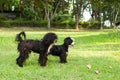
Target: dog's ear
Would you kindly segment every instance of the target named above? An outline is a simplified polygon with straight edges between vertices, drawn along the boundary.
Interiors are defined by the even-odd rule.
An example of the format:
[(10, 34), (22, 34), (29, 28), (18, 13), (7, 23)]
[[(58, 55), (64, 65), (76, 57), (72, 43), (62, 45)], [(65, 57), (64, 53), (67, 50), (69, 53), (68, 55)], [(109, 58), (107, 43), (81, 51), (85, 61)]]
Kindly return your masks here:
[(45, 39), (44, 42), (47, 46), (48, 45), (50, 44), (50, 40), (49, 39)]
[(69, 45), (69, 41), (66, 39), (65, 38), (64, 43), (65, 45)]

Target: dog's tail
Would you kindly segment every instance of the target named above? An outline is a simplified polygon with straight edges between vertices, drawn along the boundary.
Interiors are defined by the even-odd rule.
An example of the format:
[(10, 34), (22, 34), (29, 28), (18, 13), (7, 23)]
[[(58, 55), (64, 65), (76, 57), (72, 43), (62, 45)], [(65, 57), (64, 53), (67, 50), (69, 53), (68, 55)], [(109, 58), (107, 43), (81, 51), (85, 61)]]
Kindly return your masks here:
[(23, 41), (22, 35), (24, 37), (24, 41), (26, 39), (26, 35), (24, 31), (23, 31), (21, 32), (20, 33), (16, 35), (16, 37), (15, 41), (19, 42)]

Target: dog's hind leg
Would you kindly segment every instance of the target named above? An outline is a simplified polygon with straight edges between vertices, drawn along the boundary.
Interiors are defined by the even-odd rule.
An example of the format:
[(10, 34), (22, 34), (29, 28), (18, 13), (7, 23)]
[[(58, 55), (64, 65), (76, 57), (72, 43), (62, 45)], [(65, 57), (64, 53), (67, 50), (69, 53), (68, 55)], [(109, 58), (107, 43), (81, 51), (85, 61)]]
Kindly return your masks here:
[(23, 64), (29, 56), (29, 53), (20, 53), (19, 57), (16, 59), (16, 63), (21, 67), (23, 67)]
[(67, 63), (67, 58), (66, 60), (67, 56), (65, 53), (65, 55), (61, 55), (59, 56), (60, 58), (60, 63)]
[(16, 65), (17, 63), (19, 67), (23, 67), (23, 60), (21, 54), (16, 60)]

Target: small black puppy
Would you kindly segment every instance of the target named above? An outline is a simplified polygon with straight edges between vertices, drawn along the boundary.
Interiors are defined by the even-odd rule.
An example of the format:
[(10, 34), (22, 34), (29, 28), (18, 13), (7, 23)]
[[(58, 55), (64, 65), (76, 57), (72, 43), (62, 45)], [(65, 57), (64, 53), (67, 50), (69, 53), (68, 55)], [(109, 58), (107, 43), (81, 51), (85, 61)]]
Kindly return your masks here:
[(48, 53), (54, 56), (59, 56), (61, 64), (62, 63), (67, 63), (67, 55), (69, 46), (74, 46), (74, 42), (75, 43), (73, 38), (69, 37), (67, 37), (64, 39), (64, 43), (61, 45), (55, 45), (50, 49), (50, 53)]

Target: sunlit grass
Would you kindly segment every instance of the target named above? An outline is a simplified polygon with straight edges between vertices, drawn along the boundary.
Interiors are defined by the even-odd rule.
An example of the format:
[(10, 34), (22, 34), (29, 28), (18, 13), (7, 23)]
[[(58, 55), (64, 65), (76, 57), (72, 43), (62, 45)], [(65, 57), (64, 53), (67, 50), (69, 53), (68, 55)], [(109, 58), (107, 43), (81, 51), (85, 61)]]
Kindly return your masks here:
[[(47, 66), (45, 67), (41, 67), (38, 63), (38, 54), (33, 53), (33, 51), (30, 55), (30, 57), (25, 63), (23, 68), (21, 68), (16, 65), (16, 61), (15, 61), (18, 56), (17, 47), (17, 43), (15, 42), (15, 38), (16, 34), (23, 30), (16, 29), (1, 29), (0, 32), (0, 80), (111, 80), (111, 79), (115, 80), (119, 80), (120, 78), (119, 73), (120, 75), (120, 34), (119, 36), (120, 32), (118, 31), (113, 31), (109, 30), (105, 31), (77, 31), (71, 30), (73, 31), (59, 30), (33, 30), (27, 30), (25, 29), (27, 36), (27, 38), (32, 39), (41, 39), (45, 33), (50, 32), (55, 32), (58, 36), (58, 43), (56, 44), (62, 44), (65, 37), (70, 36), (74, 38), (75, 38), (75, 46), (69, 48), (68, 62), (67, 64), (63, 64), (59, 63), (59, 58), (57, 57), (52, 56), (48, 56)], [(86, 68), (87, 64), (91, 64), (92, 68), (90, 69)], [(94, 73), (96, 69), (100, 70), (98, 74)]]

